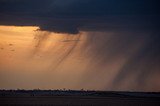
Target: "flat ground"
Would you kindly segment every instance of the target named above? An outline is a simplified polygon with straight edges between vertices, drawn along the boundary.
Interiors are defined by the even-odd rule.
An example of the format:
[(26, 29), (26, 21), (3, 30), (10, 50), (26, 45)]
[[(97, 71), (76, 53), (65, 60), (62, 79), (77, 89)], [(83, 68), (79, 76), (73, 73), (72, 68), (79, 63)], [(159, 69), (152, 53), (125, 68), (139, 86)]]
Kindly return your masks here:
[(0, 106), (160, 106), (160, 93), (146, 93), (126, 92), (106, 92), (86, 91), (0, 91)]

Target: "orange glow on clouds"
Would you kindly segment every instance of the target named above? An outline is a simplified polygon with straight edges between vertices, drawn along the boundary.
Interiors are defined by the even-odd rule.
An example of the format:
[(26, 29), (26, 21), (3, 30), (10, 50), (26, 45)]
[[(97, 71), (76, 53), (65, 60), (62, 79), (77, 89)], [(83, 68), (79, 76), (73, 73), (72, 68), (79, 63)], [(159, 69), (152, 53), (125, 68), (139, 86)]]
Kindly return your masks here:
[[(71, 89), (81, 89), (110, 90), (137, 90), (150, 91), (152, 90), (157, 91), (159, 88), (159, 81), (157, 80), (158, 76), (158, 71), (151, 74), (144, 82), (145, 86), (135, 85), (138, 84), (137, 79), (138, 73), (127, 73), (125, 78), (120, 83), (116, 84), (115, 80), (119, 74), (125, 66), (129, 66), (126, 72), (134, 70), (129, 68), (135, 65), (131, 62), (133, 57), (144, 45), (147, 42), (139, 36), (138, 39), (134, 39), (134, 42), (129, 42), (129, 48), (124, 49), (127, 41), (124, 39), (124, 35), (129, 33), (117, 32), (97, 32), (91, 31), (81, 32), (75, 35), (58, 33), (37, 30), (40, 28), (38, 27), (29, 27), (25, 26), (21, 27), (13, 26), (0, 26), (0, 89), (15, 89), (19, 88), (26, 89), (60, 89), (64, 88)], [(139, 64), (143, 64), (137, 68), (137, 72), (145, 71), (144, 64), (144, 60)], [(155, 88), (148, 85), (154, 84)], [(155, 67), (154, 71), (160, 69)], [(123, 49), (123, 51), (120, 50)]]
[[(74, 36), (67, 34), (54, 33), (43, 31), (38, 31), (39, 27), (30, 27), (22, 26), (24, 27), (10, 26), (0, 26), (0, 78), (0, 88), (12, 89), (21, 88), (29, 89), (36, 88), (48, 89), (51, 88), (63, 88), (63, 86), (65, 86), (61, 81), (63, 80), (58, 79), (58, 83), (57, 81), (53, 82), (56, 78), (60, 78), (60, 76), (73, 75), (73, 74), (79, 76), (79, 72), (72, 73), (74, 72), (70, 70), (69, 69), (73, 66), (69, 64), (76, 62), (75, 61), (74, 59), (69, 59), (69, 61), (65, 62), (65, 64), (61, 60), (67, 56), (69, 52), (73, 49), (76, 49), (73, 47), (78, 41), (78, 36)], [(60, 71), (67, 67), (68, 68), (69, 68), (67, 72), (63, 71)], [(67, 84), (68, 87), (72, 85), (73, 83), (71, 80), (71, 84)], [(64, 65), (60, 66), (59, 70), (58, 68), (60, 64), (64, 64)], [(41, 81), (45, 83), (41, 85)], [(53, 85), (51, 83), (57, 83)]]

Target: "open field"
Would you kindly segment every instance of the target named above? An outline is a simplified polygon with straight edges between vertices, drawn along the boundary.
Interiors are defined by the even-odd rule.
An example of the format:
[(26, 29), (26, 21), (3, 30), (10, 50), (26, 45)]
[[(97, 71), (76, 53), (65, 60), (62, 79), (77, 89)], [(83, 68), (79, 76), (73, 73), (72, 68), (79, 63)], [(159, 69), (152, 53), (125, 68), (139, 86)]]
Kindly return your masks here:
[(0, 106), (160, 106), (160, 93), (153, 93), (133, 92), (109, 92), (91, 91), (46, 91), (42, 91), (38, 90), (34, 91), (25, 91), (21, 90), (17, 91), (6, 91), (2, 90), (4, 91), (0, 91)]

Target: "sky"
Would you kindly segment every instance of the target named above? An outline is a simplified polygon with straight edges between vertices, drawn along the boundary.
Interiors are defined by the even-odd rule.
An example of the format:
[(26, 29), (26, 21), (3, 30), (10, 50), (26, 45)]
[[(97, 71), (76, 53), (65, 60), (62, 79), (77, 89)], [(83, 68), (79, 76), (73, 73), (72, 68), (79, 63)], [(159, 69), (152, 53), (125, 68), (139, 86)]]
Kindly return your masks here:
[(78, 89), (95, 90), (120, 91), (160, 91), (160, 48), (160, 31), (160, 11), (157, 0), (134, 0), (130, 1), (126, 0), (1, 0), (0, 3), (0, 89), (64, 89), (62, 88), (80, 90)]

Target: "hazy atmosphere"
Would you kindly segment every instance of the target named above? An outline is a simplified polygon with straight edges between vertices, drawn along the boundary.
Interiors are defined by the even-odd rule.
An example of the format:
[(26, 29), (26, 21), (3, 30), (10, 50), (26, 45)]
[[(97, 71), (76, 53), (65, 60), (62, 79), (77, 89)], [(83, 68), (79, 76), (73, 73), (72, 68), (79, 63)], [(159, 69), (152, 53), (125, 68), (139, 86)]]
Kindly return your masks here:
[(160, 91), (160, 14), (157, 0), (134, 0), (130, 1), (126, 0), (1, 0), (0, 3), (0, 89), (64, 89), (62, 88), (78, 90), (77, 89), (95, 90), (120, 91), (118, 90), (129, 91)]

